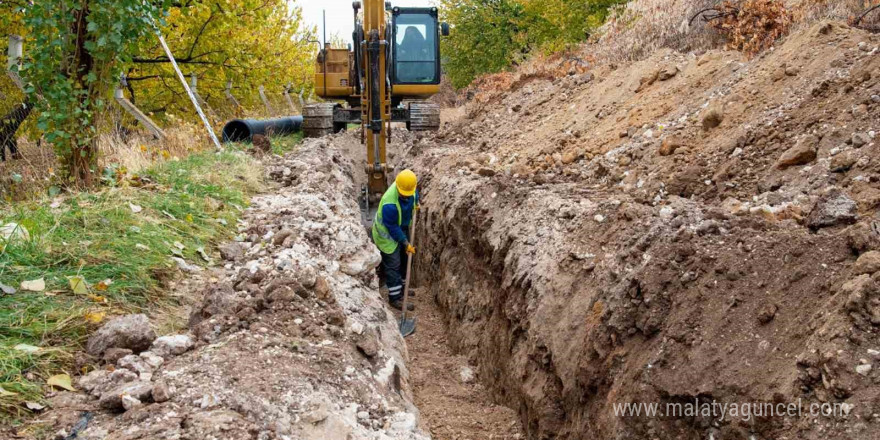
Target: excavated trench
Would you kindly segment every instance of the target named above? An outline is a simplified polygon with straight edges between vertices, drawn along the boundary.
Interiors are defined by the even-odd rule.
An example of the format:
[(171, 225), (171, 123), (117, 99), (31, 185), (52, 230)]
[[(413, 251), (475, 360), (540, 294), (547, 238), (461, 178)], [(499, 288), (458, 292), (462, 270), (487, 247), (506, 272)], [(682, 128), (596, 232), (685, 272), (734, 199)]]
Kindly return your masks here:
[[(407, 347), (407, 358), (406, 367), (409, 372), (414, 404), (419, 410), (422, 426), (435, 439), (515, 439), (524, 438), (517, 412), (503, 405), (475, 376), (468, 358), (456, 352), (447, 337), (446, 318), (430, 293), (434, 289), (420, 280), (428, 275), (421, 267), (414, 267), (413, 290), (410, 300), (416, 307), (417, 331), (405, 340)], [(365, 157), (363, 146), (356, 137), (349, 133), (335, 136), (331, 140), (335, 148), (343, 150), (354, 163), (363, 163)], [(405, 134), (389, 146), (389, 158), (392, 163), (400, 163), (398, 170), (402, 170), (407, 158), (401, 146), (414, 138)], [(356, 187), (362, 186), (368, 178), (361, 167), (353, 167), (352, 174)], [(416, 247), (422, 248), (420, 231), (415, 241)], [(387, 294), (387, 290), (383, 288), (383, 294)]]
[[(426, 338), (407, 340), (413, 377), (417, 379), (428, 343), (458, 355), (473, 367), (486, 399), (513, 408), (528, 439), (831, 439), (874, 438), (880, 418), (880, 371), (872, 365), (880, 358), (880, 237), (876, 127), (879, 106), (865, 98), (878, 95), (878, 38), (838, 24), (821, 24), (792, 36), (769, 55), (744, 63), (739, 54), (714, 51), (698, 56), (659, 52), (648, 60), (561, 79), (526, 78), (428, 137), (396, 131), (390, 162), (417, 172), (423, 197), (415, 265), (421, 314), (443, 324), (426, 326)], [(430, 425), (431, 409), (418, 397), (435, 394), (428, 383), (415, 379), (414, 397)], [(798, 407), (797, 416), (743, 412), (767, 404)], [(657, 405), (656, 416), (619, 414), (629, 404)], [(843, 410), (828, 414), (812, 413), (818, 405), (836, 405)], [(742, 410), (719, 413), (715, 405), (736, 406)], [(667, 415), (675, 405), (692, 411)]]

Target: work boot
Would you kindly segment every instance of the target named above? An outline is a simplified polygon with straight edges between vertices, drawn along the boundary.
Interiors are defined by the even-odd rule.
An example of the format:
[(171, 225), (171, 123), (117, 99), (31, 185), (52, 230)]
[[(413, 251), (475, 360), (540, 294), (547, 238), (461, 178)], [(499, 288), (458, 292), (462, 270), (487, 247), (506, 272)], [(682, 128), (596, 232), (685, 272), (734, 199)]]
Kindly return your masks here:
[[(391, 307), (397, 310), (402, 311), (403, 309), (403, 298), (395, 300), (391, 300), (389, 303)], [(411, 303), (407, 303), (407, 311), (414, 311), (415, 307), (415, 305)]]

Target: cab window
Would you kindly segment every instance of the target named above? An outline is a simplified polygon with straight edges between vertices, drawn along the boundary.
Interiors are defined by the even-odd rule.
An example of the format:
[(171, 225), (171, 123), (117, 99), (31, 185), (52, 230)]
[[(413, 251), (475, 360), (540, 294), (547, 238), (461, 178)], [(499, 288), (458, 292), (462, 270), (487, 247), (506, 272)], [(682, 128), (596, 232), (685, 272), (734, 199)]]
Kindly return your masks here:
[(439, 82), (437, 64), (437, 23), (435, 18), (428, 14), (418, 13), (403, 13), (395, 17), (395, 39), (394, 43), (395, 55), (394, 63), (395, 69), (395, 82), (403, 84), (434, 84)]

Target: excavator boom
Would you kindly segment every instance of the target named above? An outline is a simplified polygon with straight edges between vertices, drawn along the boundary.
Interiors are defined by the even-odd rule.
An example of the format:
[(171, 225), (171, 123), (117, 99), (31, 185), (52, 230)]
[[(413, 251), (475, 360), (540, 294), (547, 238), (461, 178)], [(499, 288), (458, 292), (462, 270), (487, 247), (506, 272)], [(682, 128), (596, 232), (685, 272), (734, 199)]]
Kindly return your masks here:
[(307, 136), (314, 137), (344, 130), (351, 123), (360, 124), (367, 157), (365, 168), (368, 177), (362, 206), (377, 201), (388, 188), (389, 167), (386, 161), (386, 147), (391, 137), (392, 122), (404, 123), (410, 131), (433, 131), (440, 128), (439, 106), (423, 101), (439, 91), (440, 77), (440, 59), (439, 36), (448, 34), (448, 26), (438, 23), (438, 8), (399, 8), (380, 0), (365, 0), (353, 2), (355, 27), (352, 44), (349, 49), (335, 49), (325, 46), (319, 53), (316, 67), (315, 88), (317, 95), (324, 99), (344, 102), (326, 102), (308, 105), (304, 110), (304, 129)]

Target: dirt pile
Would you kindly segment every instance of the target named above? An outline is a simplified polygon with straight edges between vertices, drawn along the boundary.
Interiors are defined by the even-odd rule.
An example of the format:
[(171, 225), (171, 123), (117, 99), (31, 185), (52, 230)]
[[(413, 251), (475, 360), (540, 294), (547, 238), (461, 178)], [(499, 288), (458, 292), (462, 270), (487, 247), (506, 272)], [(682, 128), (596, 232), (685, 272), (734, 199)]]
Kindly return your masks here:
[[(738, 53), (715, 51), (695, 55), (661, 51), (642, 63), (603, 66), (555, 81), (526, 77), (493, 102), (468, 108), (467, 116), (448, 123), (437, 139), (406, 137), (405, 161), (420, 173), (425, 195), (418, 272), (447, 317), (450, 343), (477, 365), (477, 377), (502, 401), (517, 409), (529, 438), (871, 438), (880, 420), (880, 373), (873, 366), (880, 358), (880, 278), (869, 252), (880, 250), (880, 167), (877, 134), (880, 117), (880, 38), (838, 23), (824, 23), (794, 35), (753, 61), (744, 61)], [(616, 416), (614, 405), (639, 402), (665, 404), (706, 403), (802, 403), (802, 417), (697, 413), (682, 417)], [(810, 405), (837, 404), (837, 415), (812, 417)]]
[(92, 396), (64, 392), (51, 400), (52, 410), (41, 421), (70, 430), (84, 410), (101, 410), (76, 438), (93, 439), (353, 439), (427, 439), (418, 426), (418, 412), (412, 404), (408, 372), (403, 362), (407, 352), (396, 326), (396, 318), (384, 307), (373, 272), (380, 258), (361, 225), (350, 159), (323, 139), (307, 142), (299, 151), (269, 164), (269, 176), (280, 184), (277, 191), (254, 199), (242, 222), (237, 240), (222, 247), (226, 267), (206, 277), (201, 304), (192, 312), (189, 334), (161, 337), (147, 344), (122, 330), (143, 328), (140, 318), (128, 318), (97, 335), (94, 346), (107, 364), (83, 377), (78, 384)]

